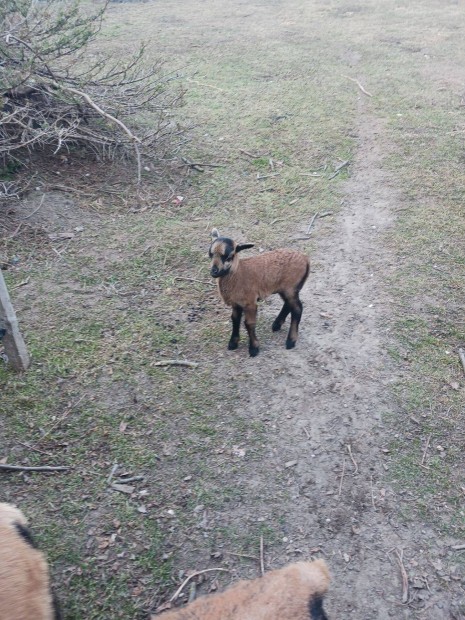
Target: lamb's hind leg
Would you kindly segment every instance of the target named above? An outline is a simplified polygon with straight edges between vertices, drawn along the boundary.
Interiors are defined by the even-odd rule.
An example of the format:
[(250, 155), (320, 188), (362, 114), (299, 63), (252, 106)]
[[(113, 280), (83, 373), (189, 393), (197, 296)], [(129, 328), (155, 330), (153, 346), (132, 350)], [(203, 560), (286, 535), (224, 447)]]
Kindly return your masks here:
[(283, 306), (280, 312), (274, 321), (272, 325), (272, 331), (275, 332), (280, 330), (286, 319), (288, 315), (291, 311), (291, 308), (284, 295), (280, 293), (280, 295), (284, 302)]
[(232, 323), (232, 332), (230, 340), (228, 344), (228, 349), (233, 350), (237, 349), (240, 337), (240, 325), (243, 311), (242, 307), (238, 305), (234, 305), (232, 311), (232, 317), (231, 315)]
[(302, 304), (299, 297), (297, 292), (293, 299), (288, 301), (291, 308), (291, 324), (287, 338), (286, 343), (286, 349), (290, 349), (295, 347), (296, 342), (298, 334), (298, 329), (302, 314), (303, 308)]
[(258, 340), (255, 333), (255, 329), (257, 312), (257, 306), (249, 306), (245, 308), (245, 325), (248, 332), (249, 338), (249, 352), (250, 356), (255, 357), (259, 352), (259, 345)]

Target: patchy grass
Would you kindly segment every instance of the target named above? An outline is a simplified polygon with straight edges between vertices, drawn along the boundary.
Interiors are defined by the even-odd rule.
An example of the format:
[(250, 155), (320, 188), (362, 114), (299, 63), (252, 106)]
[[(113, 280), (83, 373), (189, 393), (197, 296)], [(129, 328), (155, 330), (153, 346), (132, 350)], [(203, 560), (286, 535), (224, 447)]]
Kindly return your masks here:
[[(179, 571), (208, 566), (222, 550), (255, 555), (261, 533), (271, 549), (282, 537), (280, 514), (271, 497), (260, 497), (251, 475), (269, 437), (261, 421), (248, 418), (246, 402), (248, 359), (228, 357), (225, 351), (230, 320), (209, 283), (207, 264), (208, 231), (213, 225), (265, 248), (288, 244), (311, 250), (312, 242), (295, 241), (315, 212), (339, 210), (339, 186), (347, 171), (330, 180), (333, 170), (356, 151), (357, 86), (345, 76), (358, 76), (373, 94), (372, 111), (386, 121), (390, 144), (385, 161), (405, 200), (389, 242), (397, 261), (389, 286), (397, 308), (391, 353), (405, 374), (396, 391), (406, 418), (389, 422), (398, 430), (391, 447), (391, 472), (399, 490), (414, 497), (407, 518), (427, 518), (457, 536), (463, 536), (463, 374), (455, 351), (465, 344), (463, 309), (465, 221), (463, 215), (463, 112), (439, 60), (452, 69), (462, 47), (461, 30), (453, 30), (456, 9), (431, 1), (427, 12), (414, 12), (422, 3), (370, 1), (355, 7), (339, 3), (293, 2), (278, 15), (272, 6), (254, 5), (255, 17), (238, 22), (235, 3), (215, 2), (186, 17), (187, 3), (113, 4), (104, 35), (117, 51), (150, 34), (169, 61), (166, 70), (182, 68), (187, 91), (185, 115), (198, 127), (185, 151), (191, 160), (224, 166), (186, 175), (176, 184), (184, 199), (180, 206), (154, 199), (150, 209), (139, 214), (115, 209), (113, 216), (94, 218), (58, 258), (48, 244), (35, 253), (13, 238), (4, 243), (5, 261), (20, 258), (5, 274), (12, 288), (29, 276), (30, 284), (12, 291), (35, 364), (20, 378), (0, 367), (4, 441), (0, 456), (17, 463), (68, 464), (73, 469), (65, 475), (8, 475), (2, 483), (2, 499), (20, 503), (52, 561), (68, 618), (80, 618), (84, 608), (89, 618), (143, 618), (164, 599), (179, 581)], [(129, 496), (111, 489), (106, 481), (115, 462), (118, 474), (143, 475)], [(186, 357), (199, 363), (197, 369), (154, 367), (154, 360)], [(244, 560), (225, 555), (221, 563), (233, 569)], [(272, 517), (266, 524), (257, 520), (265, 506)], [(437, 23), (449, 34), (436, 40), (433, 36)], [(327, 219), (320, 222), (320, 235), (331, 229)], [(252, 517), (240, 511), (246, 501)], [(430, 446), (420, 467), (427, 439)]]

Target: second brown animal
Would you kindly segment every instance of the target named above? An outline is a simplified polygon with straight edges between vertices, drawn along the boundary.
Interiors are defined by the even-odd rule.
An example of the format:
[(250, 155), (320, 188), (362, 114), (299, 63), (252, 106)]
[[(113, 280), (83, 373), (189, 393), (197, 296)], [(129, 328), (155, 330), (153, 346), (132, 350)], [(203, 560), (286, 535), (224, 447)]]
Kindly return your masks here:
[(327, 592), (330, 579), (327, 567), (323, 559), (312, 562), (297, 562), (282, 569), (269, 572), (263, 577), (249, 581), (242, 581), (224, 592), (203, 597), (181, 609), (164, 613), (159, 616), (160, 620), (328, 620), (323, 607), (323, 596)]

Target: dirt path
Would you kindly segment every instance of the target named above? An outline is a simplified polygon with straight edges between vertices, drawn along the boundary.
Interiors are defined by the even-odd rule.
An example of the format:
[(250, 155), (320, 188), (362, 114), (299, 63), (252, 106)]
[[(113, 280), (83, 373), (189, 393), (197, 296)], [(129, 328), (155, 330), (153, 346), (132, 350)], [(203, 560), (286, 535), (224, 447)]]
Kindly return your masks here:
[[(344, 184), (343, 208), (330, 236), (322, 239), (313, 261), (315, 266), (309, 282), (301, 294), (306, 308), (297, 350), (281, 355), (262, 355), (250, 399), (250, 413), (266, 421), (277, 434), (268, 457), (268, 467), (285, 473), (292, 501), (283, 511), (285, 515), (284, 539), (289, 557), (307, 557), (310, 548), (320, 548), (329, 562), (334, 579), (327, 609), (333, 618), (352, 617), (383, 620), (392, 617), (412, 617), (418, 598), (431, 601), (426, 618), (450, 618), (432, 577), (428, 576), (430, 593), (420, 575), (431, 575), (432, 567), (421, 560), (429, 549), (430, 560), (437, 555), (428, 539), (432, 534), (423, 527), (410, 531), (396, 522), (395, 509), (399, 499), (383, 480), (389, 462), (383, 416), (393, 410), (392, 395), (387, 388), (394, 379), (386, 350), (386, 316), (388, 300), (383, 285), (383, 274), (389, 260), (380, 237), (393, 221), (398, 195), (390, 179), (380, 167), (382, 152), (378, 139), (383, 127), (366, 112), (362, 101), (359, 110), (358, 145), (352, 178)], [(409, 593), (410, 606), (402, 605), (402, 580), (394, 549), (403, 552), (410, 579), (418, 574), (417, 588)], [(277, 303), (267, 312), (269, 320), (279, 307)], [(263, 390), (263, 376), (271, 378)]]

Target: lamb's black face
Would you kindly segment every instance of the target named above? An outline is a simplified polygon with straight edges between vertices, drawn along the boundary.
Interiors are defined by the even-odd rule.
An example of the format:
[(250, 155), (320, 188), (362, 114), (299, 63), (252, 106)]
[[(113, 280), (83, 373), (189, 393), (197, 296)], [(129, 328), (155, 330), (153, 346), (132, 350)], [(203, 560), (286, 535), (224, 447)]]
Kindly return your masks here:
[(210, 273), (213, 278), (217, 278), (222, 277), (228, 274), (231, 268), (235, 252), (235, 248), (233, 240), (228, 238), (219, 237), (214, 240), (210, 247), (209, 256), (211, 259), (211, 268)]

